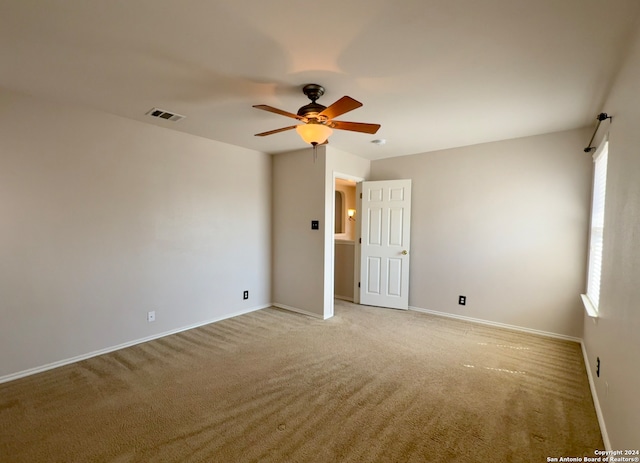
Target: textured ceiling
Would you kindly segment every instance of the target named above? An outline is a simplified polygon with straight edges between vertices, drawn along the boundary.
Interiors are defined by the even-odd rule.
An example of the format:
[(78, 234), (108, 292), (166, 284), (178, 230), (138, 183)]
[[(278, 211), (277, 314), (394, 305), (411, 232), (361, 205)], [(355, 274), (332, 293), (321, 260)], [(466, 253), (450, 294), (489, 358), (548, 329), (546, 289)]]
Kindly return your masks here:
[[(284, 0), (181, 0), (1, 0), (0, 5), (0, 87), (88, 107), (271, 154), (304, 147), (294, 130), (262, 138), (252, 134), (295, 124), (295, 120), (251, 108), (256, 104), (267, 104), (292, 112), (309, 102), (300, 90), (305, 83), (321, 83), (327, 91), (319, 101), (326, 106), (346, 94), (365, 104), (338, 119), (382, 124), (377, 135), (335, 131), (329, 142), (334, 147), (372, 160), (593, 125), (619, 67), (631, 34), (638, 28), (639, 0), (326, 0), (319, 2)], [(176, 123), (144, 116), (154, 106), (188, 116)], [(388, 140), (384, 147), (369, 143), (378, 137)]]

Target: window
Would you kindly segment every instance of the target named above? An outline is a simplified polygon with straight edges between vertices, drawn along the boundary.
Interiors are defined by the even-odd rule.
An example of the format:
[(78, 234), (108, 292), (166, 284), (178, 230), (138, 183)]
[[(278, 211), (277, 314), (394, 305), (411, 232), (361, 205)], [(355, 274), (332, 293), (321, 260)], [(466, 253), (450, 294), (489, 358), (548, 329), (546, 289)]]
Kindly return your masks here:
[(608, 140), (606, 136), (594, 155), (594, 173), (591, 216), (590, 241), (587, 286), (587, 293), (582, 298), (588, 314), (593, 317), (597, 316), (599, 307), (604, 230), (605, 200), (608, 154)]

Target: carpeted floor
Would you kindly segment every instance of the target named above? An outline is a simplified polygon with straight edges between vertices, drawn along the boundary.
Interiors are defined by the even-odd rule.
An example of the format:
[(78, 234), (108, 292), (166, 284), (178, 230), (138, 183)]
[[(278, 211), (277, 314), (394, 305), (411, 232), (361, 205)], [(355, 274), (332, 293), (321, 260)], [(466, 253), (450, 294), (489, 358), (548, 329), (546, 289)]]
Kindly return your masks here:
[(337, 302), (335, 318), (322, 321), (276, 309), (266, 309), (0, 385), (0, 462), (357, 462), (547, 462), (547, 457), (590, 456), (603, 446), (579, 344), (412, 312), (387, 310)]

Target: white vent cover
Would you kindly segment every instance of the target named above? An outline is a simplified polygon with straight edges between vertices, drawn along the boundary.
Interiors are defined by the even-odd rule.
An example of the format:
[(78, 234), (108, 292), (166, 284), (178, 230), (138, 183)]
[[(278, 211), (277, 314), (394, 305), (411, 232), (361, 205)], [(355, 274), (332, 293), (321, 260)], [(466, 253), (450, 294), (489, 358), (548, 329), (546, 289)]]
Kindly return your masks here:
[(161, 109), (157, 108), (153, 108), (145, 114), (150, 116), (162, 119), (173, 121), (178, 121), (185, 118), (186, 116), (181, 115)]

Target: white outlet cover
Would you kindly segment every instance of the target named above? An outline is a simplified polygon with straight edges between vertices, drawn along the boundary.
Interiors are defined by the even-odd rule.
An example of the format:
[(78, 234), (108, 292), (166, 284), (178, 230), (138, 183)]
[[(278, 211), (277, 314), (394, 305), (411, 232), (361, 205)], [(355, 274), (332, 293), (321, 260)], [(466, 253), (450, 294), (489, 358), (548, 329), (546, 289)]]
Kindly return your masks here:
[(152, 322), (155, 321), (156, 314), (155, 311), (149, 311), (147, 315), (147, 320), (148, 322)]

